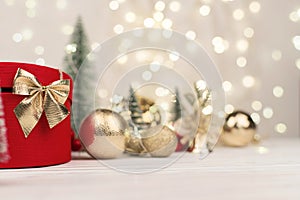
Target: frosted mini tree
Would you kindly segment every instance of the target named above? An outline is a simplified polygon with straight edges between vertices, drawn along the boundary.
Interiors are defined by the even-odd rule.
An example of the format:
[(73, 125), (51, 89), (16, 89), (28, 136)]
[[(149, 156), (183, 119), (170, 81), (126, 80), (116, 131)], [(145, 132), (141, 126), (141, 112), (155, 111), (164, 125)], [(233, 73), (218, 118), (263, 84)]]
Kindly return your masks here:
[(174, 122), (180, 118), (181, 118), (182, 113), (180, 100), (179, 97), (179, 92), (177, 86), (175, 89), (175, 93), (176, 94), (172, 95), (172, 104), (171, 102), (170, 107), (168, 111), (168, 116), (169, 114), (168, 121), (170, 122)]
[(128, 107), (131, 113), (130, 116), (132, 121), (137, 128), (140, 129), (148, 128), (150, 125), (149, 123), (145, 123), (143, 119), (143, 111), (141, 109), (139, 104), (135, 93), (132, 87), (130, 87), (129, 94), (130, 95), (128, 101)]
[(89, 105), (92, 100), (91, 95), (91, 91), (89, 91), (90, 86), (93, 81), (92, 76), (93, 78), (93, 72), (91, 69), (90, 72), (92, 74), (85, 74), (85, 77), (80, 77), (80, 79), (76, 79), (77, 74), (81, 65), (85, 62), (85, 67), (89, 67), (88, 59), (86, 59), (87, 55), (89, 54), (90, 50), (87, 37), (85, 33), (81, 17), (78, 17), (70, 42), (66, 46), (66, 54), (64, 58), (63, 67), (64, 71), (69, 74), (78, 86), (79, 90), (73, 92), (73, 96), (76, 96), (76, 100), (77, 100), (80, 107), (80, 112), (76, 113), (76, 118), (72, 115), (72, 127), (75, 132), (76, 130), (75, 123), (80, 125), (80, 121), (84, 118), (83, 113), (89, 109)]
[(81, 65), (90, 51), (90, 49), (88, 45), (88, 40), (84, 30), (81, 17), (78, 17), (71, 39), (69, 43), (66, 47), (66, 53), (67, 53), (64, 59), (64, 70), (75, 80), (78, 71)]

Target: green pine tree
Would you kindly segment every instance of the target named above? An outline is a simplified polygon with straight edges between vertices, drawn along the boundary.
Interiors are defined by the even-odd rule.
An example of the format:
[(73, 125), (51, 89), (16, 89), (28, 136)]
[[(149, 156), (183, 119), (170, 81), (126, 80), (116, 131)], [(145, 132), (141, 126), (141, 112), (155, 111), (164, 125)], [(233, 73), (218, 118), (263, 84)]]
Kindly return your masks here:
[(174, 122), (181, 117), (182, 114), (180, 113), (182, 112), (181, 108), (181, 104), (179, 98), (179, 92), (177, 86), (175, 89), (175, 93), (172, 97), (172, 103), (170, 107), (168, 112), (169, 114), (169, 119), (167, 120)]
[(78, 17), (74, 30), (73, 35), (72, 33), (71, 39), (68, 45), (67, 46), (67, 53), (64, 59), (64, 70), (75, 80), (78, 71), (81, 65), (90, 51), (89, 45), (88, 44), (88, 40), (84, 30), (81, 17)]
[(79, 90), (73, 92), (73, 97), (76, 96), (76, 100), (80, 102), (80, 112), (76, 113), (71, 116), (72, 121), (72, 129), (76, 132), (79, 127), (76, 127), (75, 124), (79, 125), (81, 121), (85, 116), (84, 115), (89, 109), (89, 104), (92, 99), (91, 94), (89, 90), (92, 81), (90, 76), (85, 74), (85, 77), (80, 76), (80, 79), (76, 79), (77, 74), (81, 66), (85, 61), (85, 67), (89, 67), (88, 59), (86, 59), (87, 55), (89, 54), (90, 50), (87, 37), (85, 33), (81, 17), (78, 17), (77, 21), (75, 25), (73, 34), (70, 41), (66, 47), (66, 54), (64, 58), (63, 64), (63, 68), (65, 72), (69, 74), (79, 87)]
[(142, 129), (150, 127), (149, 126), (149, 124), (144, 122), (143, 119), (142, 114), (143, 116), (143, 112), (140, 107), (136, 96), (134, 91), (132, 87), (130, 87), (129, 93), (130, 91), (128, 102), (128, 107), (131, 113), (130, 115), (133, 123), (138, 129)]
[(174, 104), (175, 102), (174, 108), (175, 116), (174, 121), (175, 121), (180, 118), (182, 114), (181, 111), (182, 111), (181, 108), (181, 104), (179, 98), (179, 91), (177, 87), (175, 89), (175, 96), (176, 94), (175, 99), (175, 100)]

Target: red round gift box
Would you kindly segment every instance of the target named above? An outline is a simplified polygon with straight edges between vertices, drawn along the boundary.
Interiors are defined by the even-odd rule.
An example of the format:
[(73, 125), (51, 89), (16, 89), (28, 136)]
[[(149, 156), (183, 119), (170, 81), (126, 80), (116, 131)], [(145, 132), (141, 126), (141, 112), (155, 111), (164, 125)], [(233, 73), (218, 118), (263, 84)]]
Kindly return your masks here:
[[(43, 86), (48, 85), (55, 81), (60, 79), (60, 75), (59, 70), (43, 66), (32, 64), (8, 62), (0, 62), (0, 86), (2, 90), (1, 95), (4, 107), (4, 113), (5, 123), (7, 130), (8, 152), (11, 158), (5, 163), (0, 163), (0, 168), (14, 168), (35, 167), (46, 166), (64, 163), (70, 161), (71, 157), (71, 134), (70, 115), (56, 126), (50, 129), (44, 111), (37, 124), (27, 138), (25, 138), (24, 134), (16, 117), (13, 109), (27, 96), (13, 94), (8, 90), (11, 90), (13, 86), (13, 80), (18, 69), (20, 68), (29, 72), (35, 76)], [(65, 104), (69, 111), (71, 110), (72, 94), (72, 83), (71, 78), (67, 74), (63, 73), (63, 79), (69, 79), (71, 83), (69, 96)]]

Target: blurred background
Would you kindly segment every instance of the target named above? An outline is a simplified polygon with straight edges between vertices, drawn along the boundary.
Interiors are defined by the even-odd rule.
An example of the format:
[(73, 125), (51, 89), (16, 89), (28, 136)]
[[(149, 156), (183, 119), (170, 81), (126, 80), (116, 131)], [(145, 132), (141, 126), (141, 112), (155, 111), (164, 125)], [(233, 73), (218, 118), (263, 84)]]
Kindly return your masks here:
[[(149, 27), (169, 29), (182, 33), (188, 38), (201, 44), (218, 67), (223, 80), (223, 88), (226, 93), (227, 102), (224, 111), (229, 114), (237, 109), (249, 112), (254, 120), (258, 125), (258, 132), (266, 137), (281, 136), (299, 136), (300, 60), (300, 1), (296, 0), (263, 0), (259, 1), (245, 0), (191, 0), (187, 1), (179, 0), (170, 1), (142, 0), (117, 0), (107, 1), (91, 0), (87, 1), (79, 0), (55, 0), (51, 1), (33, 0), (0, 0), (0, 61), (18, 61), (34, 63), (50, 66), (56, 68), (61, 68), (65, 56), (68, 52), (68, 46), (77, 18), (81, 16), (90, 48), (94, 49), (104, 41), (120, 33), (140, 27)], [(170, 57), (170, 62), (176, 62), (175, 58)]]

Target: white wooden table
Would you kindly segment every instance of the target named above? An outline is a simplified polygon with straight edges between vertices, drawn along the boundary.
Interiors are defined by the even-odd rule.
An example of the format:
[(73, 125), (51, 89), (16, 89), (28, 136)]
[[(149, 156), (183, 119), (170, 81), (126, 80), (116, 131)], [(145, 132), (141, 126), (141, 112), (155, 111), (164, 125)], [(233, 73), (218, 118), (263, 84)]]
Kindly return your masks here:
[[(118, 172), (92, 159), (78, 159), (62, 165), (42, 168), (9, 170), (0, 170), (0, 200), (23, 199), (47, 199), (51, 200), (64, 199), (80, 199), (84, 200), (93, 199), (101, 199), (105, 200), (114, 199), (133, 200), (138, 199), (143, 200), (172, 199), (196, 200), (206, 199), (247, 199), (251, 200), (262, 199), (274, 199), (300, 200), (300, 138), (284, 138), (267, 139), (260, 144), (242, 148), (217, 147), (207, 158), (200, 160), (198, 155), (186, 153), (178, 160), (170, 166), (154, 173), (134, 174)], [(127, 158), (125, 159), (105, 161), (106, 164), (118, 164), (122, 167), (133, 163), (137, 158)], [(146, 165), (151, 161), (153, 165), (160, 159), (138, 158), (146, 161)]]

